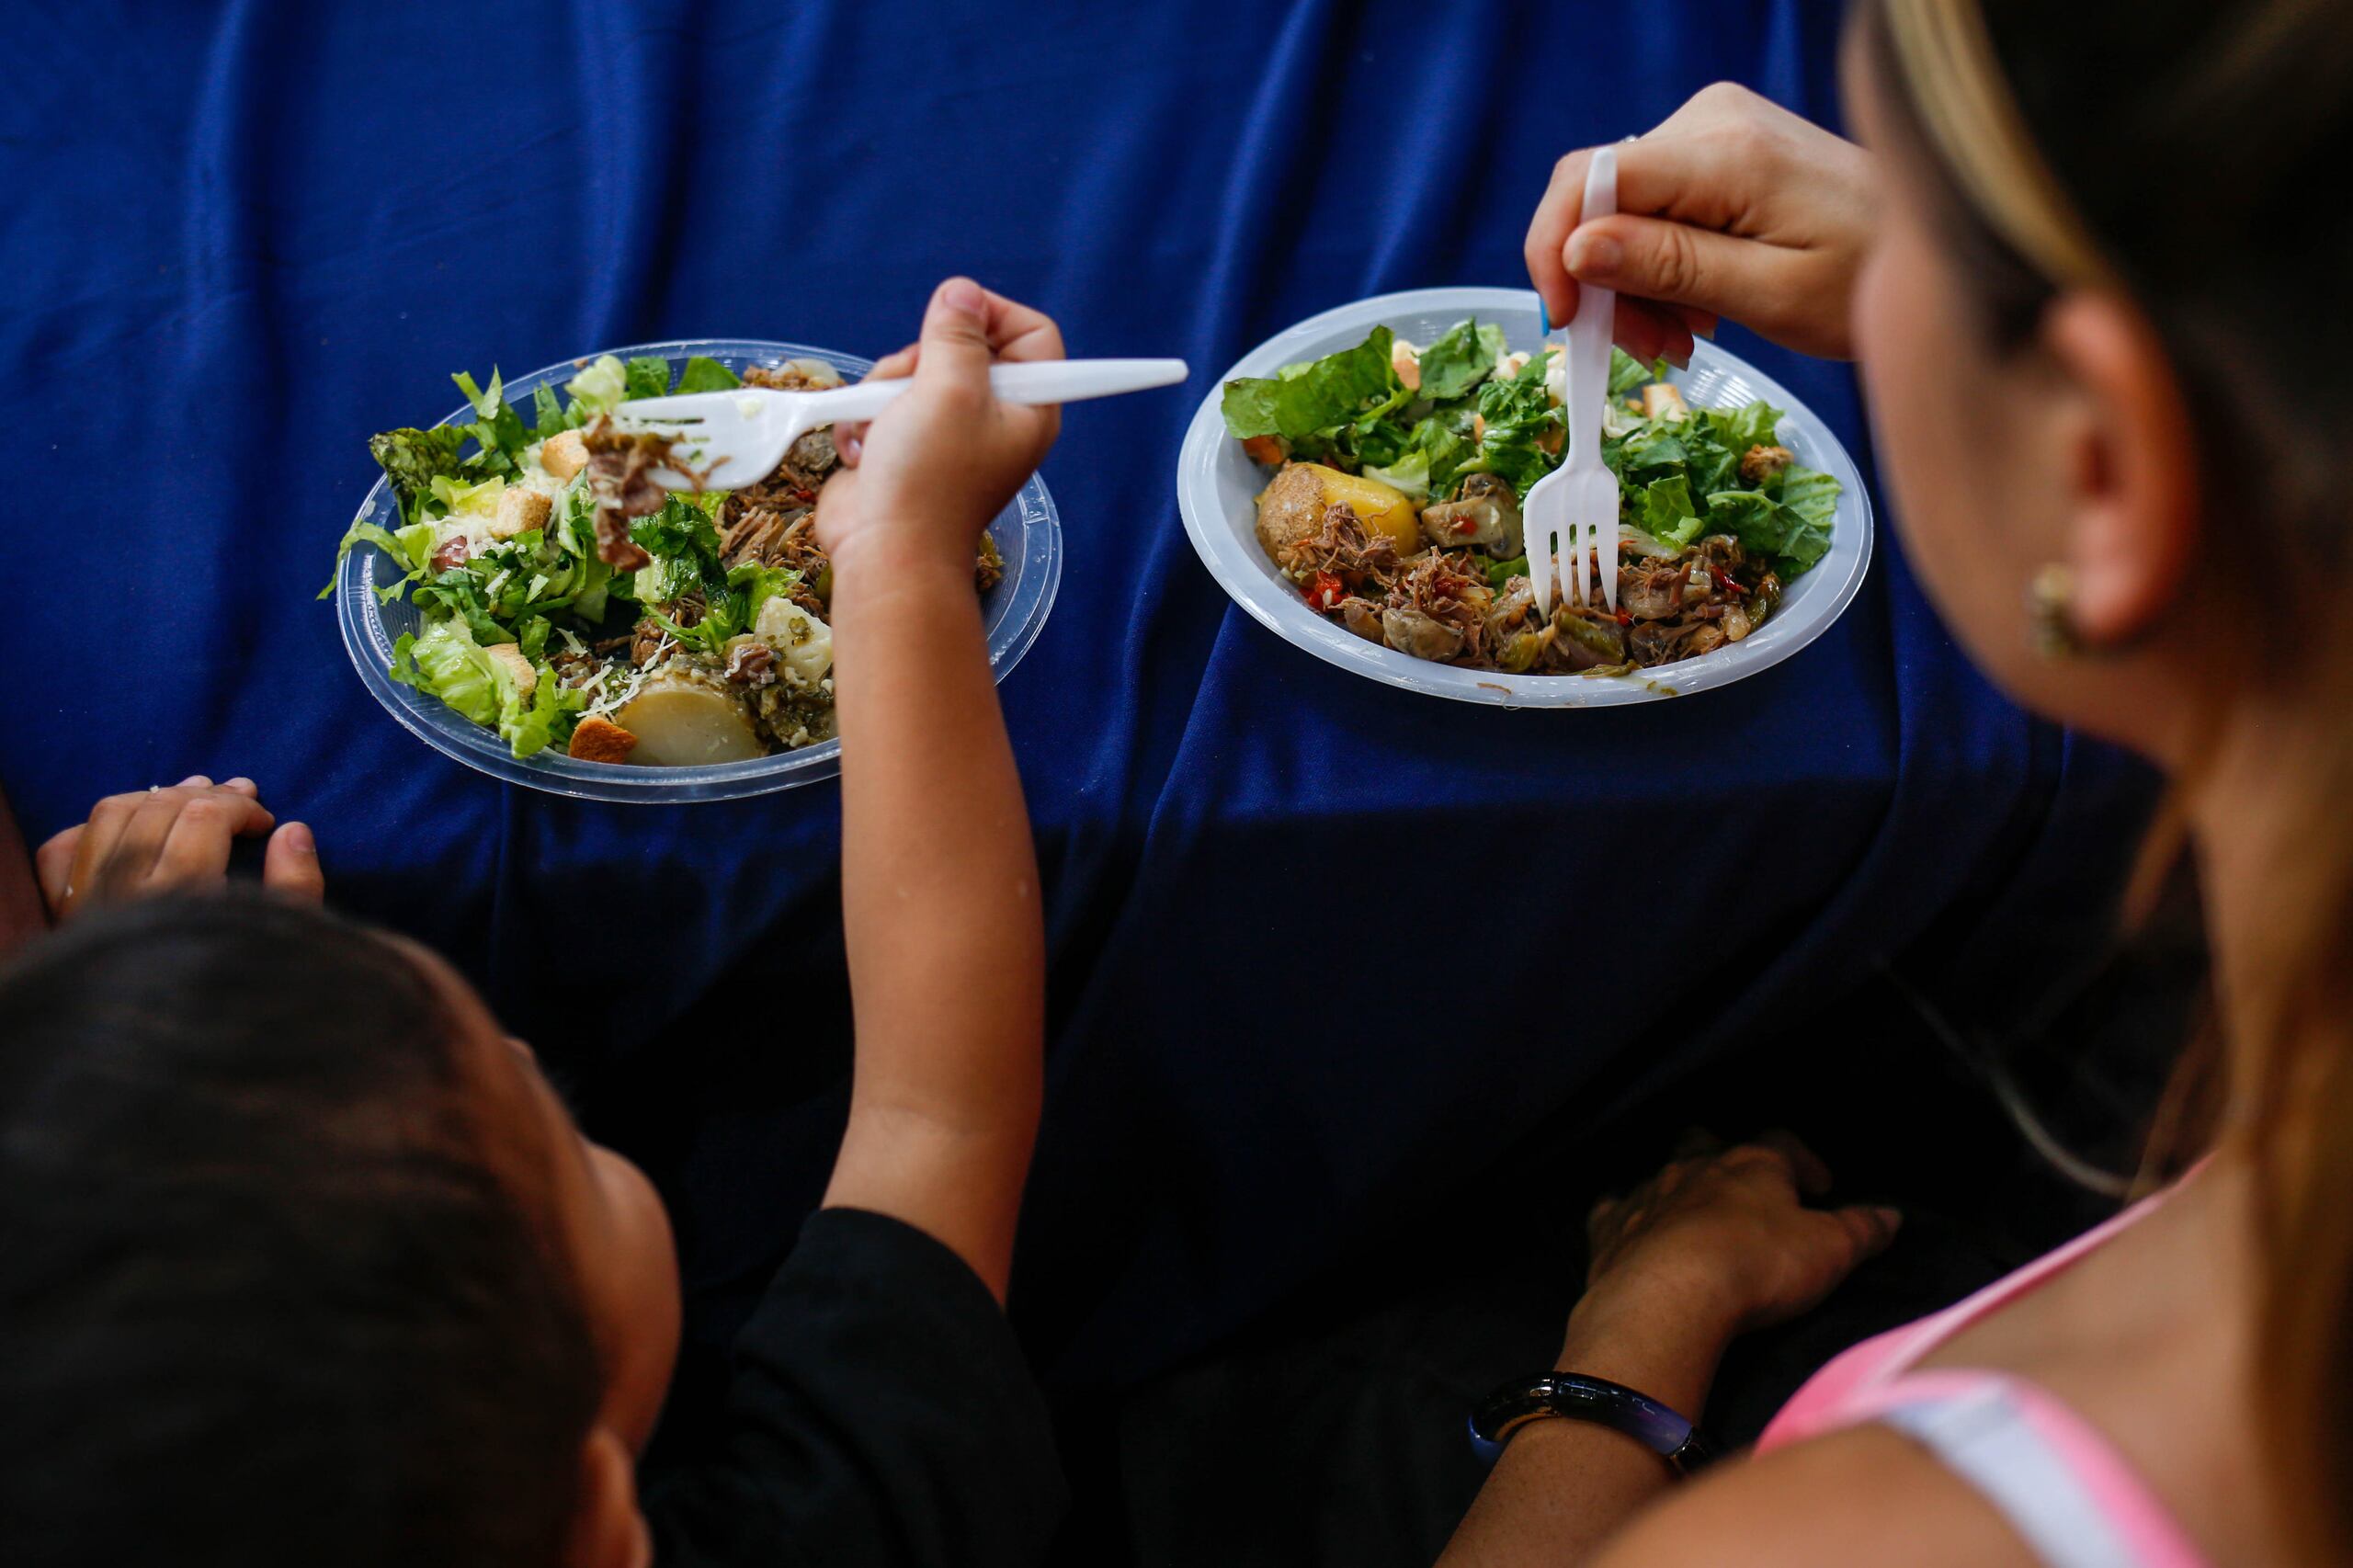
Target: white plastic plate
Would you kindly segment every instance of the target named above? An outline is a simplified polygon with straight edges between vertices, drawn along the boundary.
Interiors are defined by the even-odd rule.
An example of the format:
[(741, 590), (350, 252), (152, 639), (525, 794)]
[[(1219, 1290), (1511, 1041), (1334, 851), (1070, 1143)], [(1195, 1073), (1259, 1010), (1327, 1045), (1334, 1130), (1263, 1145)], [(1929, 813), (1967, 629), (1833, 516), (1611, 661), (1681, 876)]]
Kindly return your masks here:
[(1241, 376), (1272, 376), (1279, 367), (1353, 347), (1379, 324), (1417, 343), (1428, 342), (1468, 315), (1503, 326), (1511, 348), (1533, 351), (1540, 338), (1537, 298), (1528, 290), (1466, 287), (1415, 290), (1366, 299), (1317, 315), (1257, 346), (1220, 377), (1196, 415), (1180, 452), (1177, 473), (1179, 505), (1188, 534), (1205, 564), (1237, 604), (1274, 632), (1321, 659), (1388, 685), (1453, 699), (1523, 709), (1603, 706), (1657, 699), (1725, 686), (1786, 659), (1822, 634), (1855, 598), (1870, 562), (1873, 525), (1870, 505), (1852, 460), (1826, 426), (1780, 386), (1742, 360), (1705, 341), (1698, 343), (1689, 370), (1670, 376), (1691, 405), (1728, 409), (1762, 400), (1784, 411), (1778, 437), (1802, 465), (1831, 473), (1844, 487), (1834, 518), (1831, 549), (1814, 568), (1789, 585), (1779, 609), (1751, 637), (1696, 658), (1628, 676), (1519, 675), (1433, 664), (1371, 642), (1316, 613), (1267, 557), (1256, 540), (1255, 497), (1270, 477), (1225, 431), (1219, 407), (1224, 381)]

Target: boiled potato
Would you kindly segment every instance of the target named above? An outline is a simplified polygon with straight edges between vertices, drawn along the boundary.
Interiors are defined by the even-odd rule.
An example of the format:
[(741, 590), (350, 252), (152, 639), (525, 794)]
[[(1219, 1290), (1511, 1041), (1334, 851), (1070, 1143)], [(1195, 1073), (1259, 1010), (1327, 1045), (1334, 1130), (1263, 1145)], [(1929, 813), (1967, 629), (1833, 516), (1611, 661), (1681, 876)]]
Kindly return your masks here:
[(688, 766), (753, 759), (766, 755), (740, 698), (702, 681), (671, 675), (654, 678), (613, 714), (614, 722), (635, 736), (638, 743), (629, 760), (647, 766)]
[(1421, 547), (1417, 514), (1411, 498), (1392, 486), (1316, 463), (1288, 463), (1258, 497), (1256, 531), (1262, 546), (1278, 565), (1289, 569), (1299, 547), (1319, 536), (1324, 506), (1335, 504), (1347, 505), (1364, 524), (1369, 534), (1387, 535), (1400, 554), (1411, 554)]

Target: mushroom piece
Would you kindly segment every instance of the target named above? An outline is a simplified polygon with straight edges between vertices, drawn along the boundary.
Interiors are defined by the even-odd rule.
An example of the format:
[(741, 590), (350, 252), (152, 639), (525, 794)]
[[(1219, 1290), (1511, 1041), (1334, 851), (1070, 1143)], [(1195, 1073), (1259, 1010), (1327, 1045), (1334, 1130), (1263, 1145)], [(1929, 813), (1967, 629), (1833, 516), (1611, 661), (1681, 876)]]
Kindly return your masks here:
[(1523, 520), (1518, 502), (1509, 483), (1494, 474), (1477, 473), (1464, 479), (1456, 500), (1426, 506), (1420, 517), (1423, 533), (1431, 542), (1443, 549), (1479, 548), (1500, 559), (1508, 559), (1523, 553)]
[(1388, 646), (1417, 658), (1438, 662), (1449, 660), (1460, 653), (1465, 642), (1461, 632), (1418, 610), (1407, 608), (1384, 608), (1381, 617), (1383, 637)]

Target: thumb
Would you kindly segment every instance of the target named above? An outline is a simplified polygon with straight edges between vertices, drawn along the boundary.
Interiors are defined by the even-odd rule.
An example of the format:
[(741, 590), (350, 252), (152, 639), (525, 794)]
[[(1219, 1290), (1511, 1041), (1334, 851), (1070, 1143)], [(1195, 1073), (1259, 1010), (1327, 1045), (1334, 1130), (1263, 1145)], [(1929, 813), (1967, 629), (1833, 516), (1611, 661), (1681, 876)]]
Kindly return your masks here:
[(1771, 285), (1765, 275), (1766, 247), (1756, 241), (1741, 239), (1671, 221), (1620, 215), (1587, 222), (1571, 234), (1564, 248), (1564, 263), (1577, 279), (1639, 297), (1730, 316), (1748, 315)]
[(984, 391), (986, 375), (993, 358), (987, 333), (985, 293), (977, 283), (964, 277), (949, 278), (935, 290), (923, 323), (915, 374), (917, 381), (979, 383)]
[(324, 883), (313, 835), (308, 826), (301, 822), (290, 822), (277, 828), (266, 845), (262, 879), (265, 888), (310, 902), (324, 898)]

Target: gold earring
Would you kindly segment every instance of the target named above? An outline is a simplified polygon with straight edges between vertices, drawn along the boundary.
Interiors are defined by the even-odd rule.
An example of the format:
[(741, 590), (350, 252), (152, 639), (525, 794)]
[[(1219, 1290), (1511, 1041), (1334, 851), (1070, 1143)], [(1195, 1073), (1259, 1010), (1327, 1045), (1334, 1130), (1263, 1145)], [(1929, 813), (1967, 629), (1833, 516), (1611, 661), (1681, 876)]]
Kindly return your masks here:
[(2027, 608), (2030, 643), (2040, 657), (2055, 660), (2072, 657), (2083, 652), (2083, 644), (2073, 622), (2072, 603), (2075, 588), (2075, 574), (2071, 567), (2062, 562), (2050, 562), (2037, 570), (2027, 589)]

